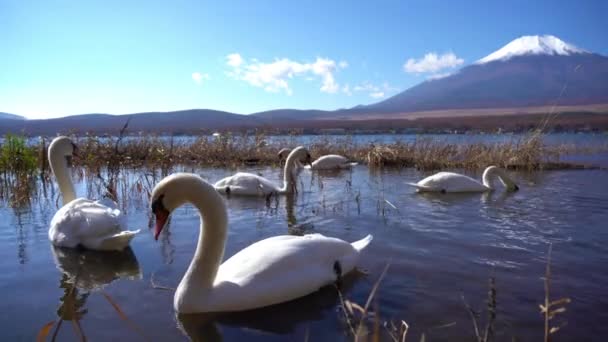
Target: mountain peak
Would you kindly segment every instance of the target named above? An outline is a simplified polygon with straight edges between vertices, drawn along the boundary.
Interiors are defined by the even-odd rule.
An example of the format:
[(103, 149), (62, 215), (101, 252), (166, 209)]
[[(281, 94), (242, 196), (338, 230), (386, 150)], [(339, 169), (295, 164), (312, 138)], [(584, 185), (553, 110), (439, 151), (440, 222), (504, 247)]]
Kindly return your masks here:
[(586, 53), (588, 52), (571, 44), (567, 43), (552, 35), (535, 35), (533, 36), (523, 36), (512, 41), (500, 49), (477, 61), (475, 64), (483, 64), (495, 61), (504, 61), (516, 56), (529, 55), (538, 55), (542, 54), (547, 55), (566, 55), (582, 53)]

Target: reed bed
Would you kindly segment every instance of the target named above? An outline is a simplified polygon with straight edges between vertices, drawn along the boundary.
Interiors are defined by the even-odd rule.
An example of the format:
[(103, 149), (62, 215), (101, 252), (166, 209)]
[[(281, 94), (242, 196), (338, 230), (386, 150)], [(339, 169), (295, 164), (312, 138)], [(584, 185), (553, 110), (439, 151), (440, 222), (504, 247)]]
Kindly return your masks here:
[[(314, 159), (325, 154), (341, 154), (355, 161), (373, 168), (386, 167), (413, 167), (426, 170), (434, 170), (451, 168), (482, 169), (491, 164), (512, 169), (572, 168), (572, 164), (560, 163), (560, 156), (573, 153), (588, 153), (589, 148), (570, 145), (548, 145), (543, 142), (543, 134), (531, 134), (502, 143), (472, 143), (468, 144), (452, 143), (422, 136), (411, 142), (397, 142), (386, 144), (358, 144), (352, 136), (336, 139), (319, 136), (307, 145)], [(161, 168), (179, 164), (218, 167), (237, 167), (243, 165), (279, 165), (278, 152), (283, 147), (296, 147), (295, 139), (272, 140), (263, 134), (249, 135), (235, 135), (227, 134), (218, 138), (206, 136), (188, 140), (147, 135), (103, 138), (92, 136), (73, 138), (78, 147), (78, 154), (74, 159), (75, 165), (91, 170), (103, 168)], [(32, 173), (38, 169), (46, 171), (46, 150), (50, 139), (41, 139), (39, 144), (24, 145), (24, 138), (9, 136), (0, 146), (0, 173)]]

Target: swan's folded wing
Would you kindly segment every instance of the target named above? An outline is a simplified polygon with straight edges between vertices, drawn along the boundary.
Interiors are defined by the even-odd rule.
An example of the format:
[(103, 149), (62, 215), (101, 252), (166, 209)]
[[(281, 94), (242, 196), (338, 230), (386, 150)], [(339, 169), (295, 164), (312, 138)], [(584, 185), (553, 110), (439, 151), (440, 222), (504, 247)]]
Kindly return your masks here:
[(416, 187), (418, 191), (425, 192), (434, 192), (439, 191), (442, 189), (435, 187), (431, 186), (421, 185), (417, 183), (406, 182), (405, 184), (414, 187)]
[(223, 310), (252, 308), (274, 304), (294, 299), (311, 293), (326, 285), (333, 283), (338, 277), (337, 273), (341, 272), (340, 276), (352, 270), (358, 260), (359, 252), (354, 249), (352, 245), (339, 239), (327, 237), (317, 234), (301, 236), (277, 236), (257, 242), (242, 250), (230, 258), (221, 265), (215, 281), (215, 285), (218, 295), (210, 305)]
[(268, 180), (255, 174), (240, 172), (232, 176), (227, 177), (215, 183), (214, 187), (220, 192), (224, 192), (228, 188), (230, 188), (230, 193), (238, 195), (266, 195), (277, 191), (277, 186)]
[[(76, 245), (81, 244), (88, 248), (98, 249), (100, 245), (105, 244), (106, 247), (101, 249), (123, 249), (138, 231), (124, 231), (125, 225), (125, 218), (121, 213), (119, 209), (107, 206), (100, 202), (79, 198), (67, 204), (56, 213), (51, 223), (51, 228), (49, 232), (49, 236), (55, 245), (69, 247), (76, 247)], [(108, 243), (114, 245), (114, 247), (109, 247)], [(110, 242), (103, 242), (106, 240), (110, 240)]]

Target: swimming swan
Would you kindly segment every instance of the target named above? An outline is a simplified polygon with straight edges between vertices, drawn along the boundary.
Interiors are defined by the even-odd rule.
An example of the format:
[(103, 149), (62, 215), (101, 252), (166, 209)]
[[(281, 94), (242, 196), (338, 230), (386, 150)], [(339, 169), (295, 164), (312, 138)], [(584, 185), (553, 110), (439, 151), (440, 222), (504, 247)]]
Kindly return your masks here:
[(492, 184), (493, 176), (498, 178), (508, 191), (517, 191), (519, 188), (508, 176), (503, 170), (495, 166), (489, 166), (484, 172), (482, 177), (483, 183), (464, 175), (450, 172), (440, 172), (430, 176), (416, 183), (406, 183), (409, 185), (416, 187), (419, 192), (468, 192), (483, 192), (495, 190)]
[(232, 195), (255, 196), (267, 196), (271, 194), (281, 194), (297, 192), (296, 185), (296, 176), (295, 172), (296, 166), (296, 161), (310, 163), (310, 153), (303, 147), (298, 147), (291, 152), (287, 158), (284, 168), (284, 182), (283, 187), (280, 187), (269, 180), (256, 174), (240, 172), (216, 182), (214, 186), (218, 192)]
[[(339, 155), (333, 155), (325, 155), (320, 157), (311, 163), (311, 165), (302, 166), (301, 164), (297, 166), (307, 169), (316, 170), (326, 170), (345, 169), (350, 168), (357, 165), (359, 163), (349, 161), (346, 157)], [(288, 148), (284, 148), (279, 151), (278, 156), (282, 162), (290, 151)]]
[(95, 201), (83, 198), (76, 198), (74, 186), (70, 178), (67, 159), (72, 157), (76, 147), (69, 138), (62, 136), (54, 139), (49, 146), (48, 157), (51, 170), (57, 180), (63, 200), (63, 206), (55, 214), (51, 221), (48, 237), (54, 246), (75, 248), (79, 245), (88, 249), (97, 250), (121, 250), (128, 246), (132, 239), (139, 231), (124, 231), (124, 217), (114, 202), (109, 200)]
[(324, 286), (340, 280), (341, 276), (354, 269), (361, 252), (372, 240), (371, 235), (351, 244), (339, 239), (316, 234), (300, 236), (285, 235), (268, 238), (255, 243), (238, 252), (220, 265), (223, 257), (228, 225), (228, 217), (224, 201), (215, 188), (196, 175), (187, 173), (177, 173), (167, 177), (156, 185), (151, 195), (151, 208), (156, 218), (155, 239), (157, 239), (173, 210), (186, 203), (191, 203), (199, 210), (201, 218), (199, 238), (194, 256), (184, 276), (177, 287), (174, 298), (174, 309), (179, 313), (223, 312), (249, 310), (289, 301), (312, 293)]

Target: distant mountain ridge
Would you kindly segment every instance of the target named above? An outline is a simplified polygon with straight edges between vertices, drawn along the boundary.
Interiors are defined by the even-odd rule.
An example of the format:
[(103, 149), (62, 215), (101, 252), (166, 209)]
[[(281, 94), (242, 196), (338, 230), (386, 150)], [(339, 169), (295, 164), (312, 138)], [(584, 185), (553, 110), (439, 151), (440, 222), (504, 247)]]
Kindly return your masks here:
[(20, 120), (25, 120), (25, 117), (19, 115), (2, 112), (0, 112), (0, 119)]
[[(122, 115), (96, 114), (79, 115), (47, 120), (14, 120), (24, 118), (12, 114), (0, 113), (0, 134), (11, 132), (21, 132), (32, 135), (74, 131), (79, 132), (116, 132), (130, 119), (129, 131), (192, 133), (204, 130), (292, 127), (311, 126), (310, 122), (334, 120), (334, 126), (346, 120), (390, 120), (431, 117), (456, 117), (471, 116), (466, 111), (480, 115), (507, 115), (525, 113), (539, 115), (538, 108), (550, 108), (555, 105), (564, 106), (568, 112), (605, 113), (608, 103), (608, 57), (590, 52), (565, 42), (553, 35), (520, 37), (472, 64), (447, 77), (425, 81), (385, 100), (368, 105), (359, 105), (352, 108), (332, 111), (316, 110), (279, 109), (244, 115), (214, 110), (196, 109), (171, 112), (152, 112)], [(583, 108), (579, 111), (576, 106)]]
[(141, 131), (152, 132), (173, 132), (177, 133), (181, 131), (194, 132), (212, 129), (245, 128), (257, 126), (260, 122), (256, 118), (248, 116), (220, 111), (201, 109), (194, 109), (171, 112), (150, 112), (120, 115), (100, 114), (86, 114), (41, 120), (0, 120), (0, 133), (15, 132), (21, 132), (31, 135), (41, 135), (56, 132), (68, 133), (72, 131), (77, 132), (116, 133), (129, 121), (129, 132), (137, 132)]

